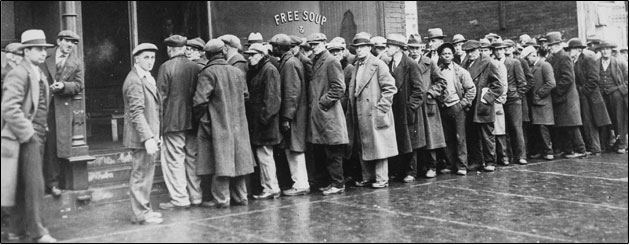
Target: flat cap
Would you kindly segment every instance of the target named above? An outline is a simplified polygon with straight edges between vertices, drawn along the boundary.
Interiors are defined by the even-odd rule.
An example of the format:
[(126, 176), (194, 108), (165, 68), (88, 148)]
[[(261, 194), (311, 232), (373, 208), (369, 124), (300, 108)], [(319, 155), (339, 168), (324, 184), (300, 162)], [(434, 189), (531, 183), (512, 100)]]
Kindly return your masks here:
[(346, 44), (346, 42), (344, 38), (342, 37), (336, 37), (332, 39), (331, 42), (334, 42), (342, 44), (345, 48)]
[(247, 51), (244, 51), (245, 54), (254, 54), (259, 53), (265, 55), (266, 55), (268, 50), (266, 46), (261, 43), (252, 43)]
[(223, 48), (225, 44), (222, 40), (218, 39), (212, 39), (208, 41), (204, 47), (204, 51), (211, 53), (216, 53), (222, 51)]
[(485, 39), (492, 38), (499, 38), (501, 37), (497, 34), (493, 33), (488, 33), (485, 37)]
[(143, 52), (144, 51), (151, 51), (155, 52), (158, 50), (157, 46), (151, 43), (141, 43), (133, 49), (132, 54), (132, 56), (135, 56)]
[(480, 44), (479, 41), (473, 40), (468, 40), (463, 44), (462, 48), (464, 51), (468, 51), (480, 48)]
[(401, 47), (405, 47), (407, 46), (407, 42), (406, 37), (400, 34), (388, 34), (387, 37), (386, 45), (395, 45)]
[(321, 33), (316, 33), (309, 35), (307, 41), (309, 44), (312, 43), (318, 43), (325, 42), (327, 39), (325, 34)]
[(345, 45), (338, 41), (332, 41), (326, 44), (326, 48), (329, 50), (341, 50), (345, 49)]
[(218, 38), (220, 40), (226, 45), (239, 49), (242, 49), (241, 43), (239, 38), (235, 36), (230, 34), (225, 34), (227, 35), (223, 35)]
[(295, 35), (290, 35), (291, 41), (291, 45), (294, 46), (300, 45), (302, 43), (302, 39), (299, 37)]
[(383, 47), (387, 46), (385, 44), (387, 40), (384, 37), (380, 36), (375, 36), (371, 38), (370, 41), (375, 47)]
[(187, 38), (180, 35), (173, 35), (164, 39), (164, 43), (166, 46), (175, 47), (182, 47), (186, 45)]
[(186, 41), (186, 45), (189, 46), (199, 49), (199, 50), (203, 50), (204, 48), (205, 42), (199, 37), (193, 39), (189, 39)]
[(269, 42), (270, 44), (275, 45), (290, 46), (291, 44), (291, 39), (288, 35), (280, 33), (273, 36)]
[(536, 53), (536, 48), (533, 46), (528, 46), (524, 48), (521, 52), (521, 57), (525, 58), (526, 57), (533, 53)]
[(8, 53), (10, 53), (18, 55), (22, 55), (24, 54), (22, 49), (19, 49), (21, 45), (21, 43), (11, 43), (7, 45), (6, 46), (2, 51)]
[(63, 30), (58, 33), (57, 38), (61, 38), (69, 40), (80, 41), (80, 39), (79, 35), (74, 32), (70, 30)]
[(310, 48), (309, 44), (308, 46), (307, 38), (302, 38), (304, 37), (300, 38), (301, 40), (300, 46), (303, 47)]

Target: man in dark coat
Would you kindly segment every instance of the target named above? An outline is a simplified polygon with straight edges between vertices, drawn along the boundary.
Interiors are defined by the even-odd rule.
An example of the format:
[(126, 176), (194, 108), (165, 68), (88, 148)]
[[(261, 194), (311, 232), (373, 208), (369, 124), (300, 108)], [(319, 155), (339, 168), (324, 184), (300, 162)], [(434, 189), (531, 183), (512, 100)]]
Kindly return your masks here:
[(195, 113), (195, 118), (201, 118), (198, 133), (198, 154), (197, 175), (212, 175), (212, 194), (213, 198), (212, 205), (221, 208), (229, 207), (231, 198), (236, 205), (247, 205), (247, 198), (246, 175), (253, 173), (254, 157), (252, 152), (245, 109), (245, 99), (248, 95), (245, 77), (241, 70), (229, 65), (222, 53), (224, 43), (218, 39), (211, 39), (204, 48), (209, 62), (199, 75), (196, 91), (193, 100), (193, 106)]
[[(419, 66), (410, 57), (403, 53), (402, 49), (407, 45), (405, 37), (399, 34), (390, 34), (387, 39), (386, 43), (387, 47), (386, 51), (391, 60), (388, 64), (389, 70), (394, 78), (396, 87), (398, 92), (393, 97), (392, 111), (394, 116), (394, 121), (399, 155), (391, 159), (392, 165), (390, 169), (394, 170), (389, 174), (399, 178), (404, 178), (403, 182), (411, 182), (415, 181), (418, 171), (417, 159), (418, 149), (426, 145), (425, 138), (423, 114), (421, 109), (423, 92), (421, 86)], [(371, 183), (358, 183), (362, 185), (366, 185)]]
[(599, 132), (602, 127), (612, 124), (602, 95), (599, 88), (600, 74), (600, 67), (594, 53), (588, 50), (584, 51), (585, 47), (578, 38), (573, 38), (568, 43), (568, 47), (563, 48), (568, 52), (574, 64), (575, 81), (580, 99), (580, 107), (583, 126), (584, 139), (587, 151), (592, 154), (597, 155), (601, 155), (600, 136)]
[(188, 39), (186, 42), (186, 57), (190, 60), (198, 64), (202, 67), (206, 65), (208, 60), (205, 56), (205, 52), (203, 50), (205, 43), (205, 41), (199, 37), (192, 39)]
[(605, 40), (600, 43), (599, 48), (602, 57), (597, 61), (597, 65), (600, 66), (600, 87), (603, 92), (606, 104), (612, 123), (612, 128), (617, 136), (609, 136), (614, 138), (616, 142), (616, 152), (623, 155), (628, 147), (628, 65), (625, 60), (617, 59), (611, 56), (612, 48), (617, 47), (613, 44)]
[(343, 96), (346, 88), (343, 77), (343, 73), (340, 62), (336, 59), (327, 51), (325, 46), (326, 36), (321, 33), (316, 33), (309, 36), (308, 43), (313, 49), (315, 55), (313, 59), (313, 76), (309, 88), (309, 104), (311, 108), (311, 112), (309, 118), (309, 130), (307, 134), (307, 142), (313, 143), (313, 154), (316, 159), (316, 168), (319, 168), (318, 172), (323, 173), (325, 177), (321, 178), (318, 184), (322, 186), (323, 195), (327, 195), (343, 193), (345, 189), (342, 164), (344, 150), (343, 146), (349, 143), (345, 116), (341, 104), (340, 100)]
[(579, 129), (582, 125), (579, 96), (576, 88), (575, 81), (574, 66), (569, 56), (563, 49), (561, 45), (562, 39), (561, 33), (557, 32), (551, 32), (547, 34), (548, 46), (550, 53), (548, 61), (552, 66), (556, 82), (556, 86), (552, 91), (552, 98), (554, 110), (554, 115), (555, 127), (552, 132), (552, 136), (554, 148), (558, 157), (564, 155), (568, 158), (573, 158), (584, 157), (586, 151), (584, 142), (581, 133)]
[(162, 98), (161, 104), (163, 111), (161, 123), (161, 133), (163, 137), (161, 164), (165, 182), (171, 198), (169, 202), (160, 204), (160, 209), (169, 209), (194, 205), (201, 205), (202, 197), (200, 185), (200, 179), (196, 174), (197, 140), (195, 136), (196, 131), (192, 127), (192, 99), (197, 80), (197, 76), (201, 68), (198, 64), (187, 59), (185, 52), (186, 38), (179, 35), (173, 35), (163, 40), (167, 48), (167, 53), (170, 58), (160, 66), (157, 77), (157, 86)]
[[(520, 62), (522, 70), (525, 76), (526, 84), (522, 90), (523, 94), (521, 94), (522, 118), (523, 125), (522, 126), (523, 130), (524, 142), (525, 146), (524, 151), (524, 155), (527, 156), (527, 153), (529, 144), (528, 137), (528, 133), (531, 128), (529, 92), (532, 88), (534, 83), (534, 79), (529, 63), (525, 59), (525, 58), (519, 55), (516, 55), (516, 44), (511, 39), (507, 39), (504, 41), (507, 46), (505, 53), (506, 57), (514, 58)], [(525, 33), (525, 37), (522, 35), (523, 38), (528, 38)]]
[(245, 53), (249, 62), (249, 68), (247, 76), (247, 83), (250, 96), (246, 103), (246, 109), (251, 143), (257, 162), (260, 167), (260, 182), (263, 189), (261, 194), (254, 195), (254, 199), (263, 199), (276, 198), (280, 196), (280, 190), (276, 173), (276, 164), (273, 153), (273, 146), (279, 144), (282, 138), (281, 137), (279, 126), (279, 114), (281, 102), (281, 98), (280, 94), (281, 88), (280, 74), (273, 64), (270, 63), (266, 48), (261, 43), (253, 43)]
[(83, 82), (84, 76), (83, 65), (78, 57), (76, 46), (79, 41), (79, 36), (71, 30), (62, 30), (57, 37), (57, 49), (49, 49), (45, 64), (44, 63), (39, 66), (46, 75), (51, 86), (51, 91), (53, 99), (49, 109), (48, 118), (48, 122), (49, 132), (46, 143), (44, 171), (47, 190), (55, 196), (59, 196), (61, 192), (59, 188), (60, 168), (60, 158), (67, 158), (71, 156), (73, 129), (72, 123), (74, 118), (72, 110), (73, 97), (77, 95), (83, 91)]
[(466, 59), (462, 62), (464, 67), (468, 70), (476, 87), (477, 93), (472, 108), (467, 115), (467, 143), (469, 155), (469, 170), (476, 170), (485, 164), (484, 171), (495, 171), (495, 138), (493, 134), (495, 117), (494, 108), (494, 101), (504, 92), (500, 81), (499, 68), (491, 62), (491, 58), (486, 55), (482, 55), (479, 50), (480, 46), (479, 42), (474, 40), (470, 40), (465, 42), (462, 48), (467, 52)]
[(246, 59), (239, 52), (242, 48), (239, 38), (235, 36), (230, 34), (226, 34), (217, 38), (225, 43), (223, 53), (227, 60), (228, 64), (238, 68), (243, 72), (244, 76), (247, 74), (248, 65)]

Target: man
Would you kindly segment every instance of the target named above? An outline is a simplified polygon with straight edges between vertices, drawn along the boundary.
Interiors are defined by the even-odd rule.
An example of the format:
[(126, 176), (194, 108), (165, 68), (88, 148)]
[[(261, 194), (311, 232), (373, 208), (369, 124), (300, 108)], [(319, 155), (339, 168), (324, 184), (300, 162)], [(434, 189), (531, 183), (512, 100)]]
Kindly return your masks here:
[(186, 42), (186, 49), (185, 53), (187, 58), (192, 61), (200, 65), (203, 67), (207, 64), (207, 60), (204, 53), (203, 48), (205, 44), (205, 41), (199, 37), (192, 39), (188, 39)]
[(276, 175), (276, 164), (273, 153), (273, 146), (279, 144), (282, 139), (279, 127), (279, 114), (281, 102), (281, 95), (280, 97), (281, 85), (280, 74), (273, 64), (270, 63), (266, 47), (259, 43), (253, 43), (245, 53), (249, 62), (249, 68), (247, 76), (247, 80), (248, 90), (251, 91), (250, 97), (246, 103), (246, 113), (248, 121), (250, 139), (257, 163), (260, 167), (260, 182), (263, 189), (261, 193), (253, 196), (256, 199), (274, 199), (280, 197), (280, 189)]
[(1, 76), (3, 82), (6, 76), (10, 71), (21, 63), (23, 59), (23, 51), (19, 48), (21, 44), (19, 43), (10, 43), (1, 51), (6, 53), (5, 56), (7, 60), (7, 64), (4, 68), (3, 66)]
[[(399, 178), (403, 178), (403, 181), (409, 183), (415, 181), (418, 171), (417, 161), (418, 149), (426, 145), (424, 127), (424, 121), (422, 117), (422, 108), (421, 108), (423, 92), (420, 79), (420, 69), (416, 62), (402, 52), (402, 50), (407, 44), (405, 37), (399, 34), (389, 34), (387, 40), (386, 45), (387, 47), (386, 52), (392, 59), (387, 65), (391, 74), (395, 80), (396, 90), (391, 107), (394, 119), (397, 146), (399, 155), (390, 159), (394, 162), (394, 166), (390, 166), (392, 176)], [(365, 180), (356, 184), (362, 186), (373, 184)]]
[(533, 39), (527, 34), (523, 34), (519, 36), (519, 44), (524, 47), (526, 47), (528, 42), (529, 42)]
[(423, 52), (421, 48), (422, 46), (422, 39), (420, 35), (418, 34), (411, 34), (408, 40), (407, 44), (409, 55), (409, 57), (413, 59), (416, 63), (420, 62), (420, 60), (422, 56), (422, 52)]
[[(522, 120), (523, 124), (522, 126), (525, 146), (524, 151), (524, 155), (527, 156), (527, 151), (529, 148), (528, 133), (531, 128), (530, 110), (529, 93), (533, 86), (534, 82), (533, 75), (530, 68), (529, 62), (524, 59), (521, 55), (516, 55), (515, 44), (512, 40), (506, 38), (505, 43), (507, 47), (505, 51), (505, 56), (511, 58), (517, 59), (520, 63), (526, 80), (526, 84), (522, 91), (525, 91), (521, 94), (522, 114)], [(532, 40), (527, 40), (526, 44)], [(528, 38), (529, 36), (523, 37)]]
[(505, 42), (493, 44), (493, 52), (495, 59), (501, 62), (505, 65), (507, 73), (507, 99), (503, 105), (505, 116), (506, 127), (511, 143), (511, 147), (512, 159), (504, 163), (514, 162), (522, 165), (527, 164), (526, 158), (525, 145), (522, 125), (523, 119), (522, 102), (521, 98), (525, 97), (525, 92), (527, 83), (521, 64), (518, 60), (506, 56), (506, 51), (511, 44), (504, 41)]
[(444, 38), (447, 36), (443, 35), (443, 32), (441, 28), (434, 28), (428, 30), (428, 35), (426, 38), (428, 41), (429, 48), (426, 57), (430, 58), (434, 63), (438, 64), (439, 58), (439, 54), (437, 54), (437, 48), (444, 43)]
[(386, 50), (386, 39), (383, 37), (379, 36), (375, 36), (370, 39), (370, 41), (373, 45), (372, 47), (372, 51), (371, 51), (374, 56), (380, 60), (384, 61), (387, 65), (391, 60), (391, 57), (388, 56)]
[(48, 121), (49, 133), (46, 144), (44, 171), (47, 189), (53, 196), (61, 196), (60, 183), (60, 158), (67, 158), (71, 156), (72, 141), (73, 129), (72, 125), (73, 119), (72, 104), (73, 97), (77, 95), (83, 91), (83, 83), (84, 75), (83, 66), (75, 48), (79, 41), (79, 36), (71, 30), (62, 30), (57, 37), (57, 48), (48, 50), (47, 56), (45, 64), (39, 66), (47, 77), (51, 87), (52, 96), (53, 100), (48, 111)]
[(495, 40), (501, 39), (501, 37), (497, 34), (493, 33), (489, 33), (483, 38), (486, 39), (491, 43), (495, 43)]
[(626, 60), (627, 62), (628, 58), (628, 48), (626, 47), (624, 47), (620, 49), (621, 57), (622, 60)]
[[(291, 40), (291, 49), (294, 57), (298, 58), (302, 64), (302, 65), (304, 69), (304, 76), (305, 84), (307, 84), (310, 79), (312, 75), (312, 62), (310, 58), (300, 51), (302, 50), (301, 46), (302, 40), (300, 37), (293, 35), (290, 36)], [(308, 91), (308, 88), (307, 90), (304, 91)]]
[(468, 165), (467, 154), (466, 131), (466, 113), (472, 105), (472, 103), (476, 95), (476, 88), (469, 73), (464, 69), (454, 62), (454, 45), (446, 43), (437, 48), (443, 62), (440, 66), (441, 71), (446, 83), (446, 87), (440, 97), (441, 105), (440, 110), (446, 143), (445, 154), (448, 164), (447, 169), (452, 170), (456, 170), (456, 174), (461, 175), (466, 175)]
[(299, 46), (300, 46), (300, 52), (302, 55), (302, 56), (306, 57), (310, 60), (312, 60), (313, 55), (313, 51), (309, 44), (308, 46), (307, 39), (305, 38), (301, 38), (302, 41)]
[[(343, 145), (349, 143), (347, 131), (346, 120), (339, 100), (344, 96), (345, 86), (340, 62), (336, 59), (326, 50), (325, 46), (326, 36), (321, 33), (314, 33), (308, 37), (308, 42), (315, 54), (313, 61), (313, 77), (310, 83), (309, 102), (311, 109), (309, 120), (310, 129), (306, 141), (313, 144), (313, 154), (316, 159), (315, 163), (319, 173), (323, 173), (318, 184), (323, 187), (321, 190), (323, 195), (339, 194), (345, 192), (342, 163), (343, 155)], [(325, 175), (327, 171), (328, 176)]]
[(564, 155), (568, 158), (576, 158), (585, 156), (585, 145), (579, 127), (582, 126), (582, 120), (580, 114), (580, 103), (578, 94), (575, 83), (574, 66), (569, 56), (563, 49), (561, 44), (563, 40), (560, 32), (551, 32), (547, 34), (548, 46), (550, 53), (548, 61), (552, 66), (556, 82), (556, 86), (552, 91), (552, 96), (555, 126), (552, 135), (554, 148), (557, 157)]
[[(46, 43), (44, 31), (31, 29), (21, 33), (21, 44), (18, 50), (23, 50), (24, 58), (22, 62), (7, 74), (3, 87), (4, 94), (1, 105), (2, 153), (2, 208), (14, 206), (13, 224), (17, 234), (26, 234), (36, 243), (53, 243), (57, 240), (49, 235), (49, 231), (44, 227), (41, 211), (44, 193), (43, 165), (43, 150), (46, 139), (47, 117), (49, 98), (49, 86), (46, 75), (40, 70), (39, 66), (44, 63), (47, 55), (45, 48), (54, 46)], [(4, 189), (9, 185), (11, 189)]]
[(197, 75), (201, 69), (199, 65), (187, 59), (185, 53), (186, 38), (179, 35), (172, 35), (164, 40), (169, 60), (162, 64), (159, 69), (157, 79), (157, 87), (162, 97), (161, 106), (163, 111), (161, 121), (161, 132), (163, 139), (161, 164), (165, 182), (170, 195), (170, 201), (159, 205), (161, 209), (186, 208), (200, 205), (202, 201), (199, 177), (195, 174), (196, 164), (197, 144), (192, 125), (192, 99), (197, 80)]
[(469, 156), (469, 170), (476, 170), (485, 164), (484, 170), (489, 171), (494, 171), (495, 157), (495, 138), (493, 134), (495, 114), (494, 111), (494, 102), (503, 92), (501, 85), (499, 71), (499, 67), (493, 64), (488, 56), (479, 52), (480, 46), (479, 41), (470, 40), (465, 42), (462, 48), (467, 52), (466, 58), (463, 62), (464, 66), (468, 70), (475, 85), (477, 94), (473, 102), (473, 106), (467, 115), (467, 141)]
[(230, 34), (226, 34), (217, 38), (225, 43), (223, 51), (223, 54), (227, 60), (228, 64), (238, 68), (242, 71), (244, 76), (247, 74), (247, 62), (243, 56), (238, 52), (242, 47), (239, 38), (235, 36)]
[(571, 38), (568, 43), (568, 47), (563, 48), (569, 53), (574, 65), (575, 80), (580, 100), (580, 108), (583, 127), (584, 138), (587, 152), (596, 155), (600, 155), (601, 150), (600, 141), (600, 136), (599, 132), (600, 128), (612, 124), (602, 95), (599, 88), (600, 74), (600, 67), (594, 53), (589, 51), (582, 51), (586, 48), (578, 38)]
[(612, 150), (616, 150), (617, 153), (622, 154), (626, 153), (628, 146), (628, 65), (625, 61), (611, 57), (612, 48), (617, 46), (606, 40), (600, 43), (599, 48), (601, 55), (597, 62), (600, 67), (600, 86), (603, 93), (606, 106), (612, 122), (612, 128), (617, 136), (609, 136), (617, 141)]
[(132, 222), (142, 224), (157, 224), (162, 223), (162, 214), (153, 211), (150, 202), (150, 193), (152, 188), (155, 170), (155, 162), (158, 158), (160, 135), (160, 129), (161, 109), (160, 105), (161, 97), (155, 81), (150, 72), (154, 64), (157, 47), (149, 43), (143, 43), (134, 48), (132, 55), (134, 59), (134, 66), (127, 76), (123, 85), (123, 93), (125, 113), (125, 119), (123, 143), (125, 147), (131, 149), (133, 157), (129, 188), (131, 204), (133, 213)]
[(343, 58), (349, 63), (353, 63), (356, 57), (356, 55), (352, 54), (347, 46), (344, 38), (342, 37), (336, 37), (331, 40), (332, 43), (338, 43), (342, 45), (344, 49), (343, 50)]
[(457, 63), (459, 65), (461, 65), (461, 62), (465, 59), (466, 53), (466, 52), (462, 50), (462, 46), (465, 41), (467, 41), (464, 37), (464, 36), (460, 34), (457, 34), (453, 36), (452, 44), (454, 47), (454, 56), (453, 61)]
[(223, 53), (225, 44), (220, 39), (211, 39), (204, 48), (209, 64), (200, 72), (195, 94), (193, 100), (193, 106), (195, 113), (195, 118), (200, 118), (198, 137), (199, 148), (197, 170), (198, 175), (212, 175), (212, 206), (219, 208), (228, 208), (231, 200), (236, 205), (244, 205), (248, 203), (247, 198), (246, 175), (253, 173), (254, 158), (252, 152), (245, 109), (245, 100), (248, 96), (246, 87), (245, 74), (239, 69), (228, 64)]
[(529, 157), (535, 159), (543, 157), (547, 160), (553, 160), (554, 158), (550, 133), (549, 126), (554, 125), (554, 117), (551, 93), (552, 89), (556, 86), (553, 69), (549, 63), (545, 61), (545, 57), (539, 57), (537, 52), (534, 46), (529, 46), (523, 49), (522, 55), (532, 67), (532, 71), (534, 78), (534, 83), (531, 92), (531, 123), (533, 127), (530, 142), (535, 142), (531, 148), (533, 154)]
[[(388, 186), (388, 158), (398, 154), (397, 146), (395, 142), (396, 136), (394, 118), (392, 111), (392, 104), (393, 96), (397, 91), (394, 78), (390, 74), (386, 64), (379, 60), (370, 53), (372, 44), (368, 33), (362, 32), (356, 34), (352, 42), (357, 51), (356, 70), (352, 77), (349, 88), (349, 94), (350, 106), (349, 106), (351, 146), (356, 147), (362, 167), (362, 181), (357, 182), (366, 185), (370, 183), (373, 188), (383, 188)], [(414, 65), (413, 61), (409, 61)], [(396, 35), (403, 38), (401, 35)]]

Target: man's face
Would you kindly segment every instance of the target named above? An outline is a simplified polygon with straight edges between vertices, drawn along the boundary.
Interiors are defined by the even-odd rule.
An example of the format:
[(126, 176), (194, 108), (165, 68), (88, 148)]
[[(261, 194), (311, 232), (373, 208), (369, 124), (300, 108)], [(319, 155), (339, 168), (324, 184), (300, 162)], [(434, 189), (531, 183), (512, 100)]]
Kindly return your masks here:
[(386, 51), (389, 56), (392, 56), (401, 50), (402, 49), (398, 46), (394, 45), (388, 45), (390, 44), (386, 45)]
[(30, 48), (25, 48), (24, 51), (24, 59), (25, 59), (31, 63), (37, 65), (44, 63), (47, 54), (45, 48), (43, 47), (32, 47)]
[(437, 50), (438, 47), (444, 43), (443, 39), (439, 39), (435, 38), (429, 40), (429, 45), (431, 50)]
[(528, 64), (533, 65), (536, 61), (538, 57), (537, 53), (535, 52), (533, 52), (526, 57), (524, 58), (530, 63)]
[(196, 60), (200, 58), (202, 54), (201, 54), (200, 50), (199, 50), (195, 48), (190, 46), (186, 46), (185, 54), (188, 59), (191, 60)]
[(309, 43), (309, 45), (315, 54), (318, 54), (326, 50), (325, 45), (323, 42), (317, 42), (313, 43)]
[(263, 54), (257, 53), (253, 54), (248, 54), (247, 60), (248, 59), (250, 65), (253, 66), (257, 65), (263, 57)]
[(569, 56), (573, 59), (577, 58), (581, 52), (580, 52), (581, 50), (577, 48), (573, 48), (569, 50)]
[(356, 54), (358, 58), (363, 58), (367, 56), (370, 52), (371, 48), (369, 45), (361, 45), (356, 48)]
[(337, 59), (341, 61), (344, 57), (344, 49), (333, 49), (329, 50), (330, 54), (334, 56)]
[(489, 56), (491, 55), (491, 51), (489, 47), (488, 49), (487, 47), (485, 48), (481, 48), (479, 49), (481, 54), (485, 54), (485, 55)]
[(501, 59), (505, 57), (506, 49), (504, 48), (495, 48), (493, 52), (495, 57), (499, 59)]
[(151, 71), (154, 65), (155, 61), (155, 52), (153, 51), (144, 51), (135, 56), (135, 61), (143, 70), (147, 71)]
[(58, 46), (62, 53), (66, 54), (66, 55), (70, 53), (71, 52), (73, 47), (75, 47), (78, 42), (79, 41), (70, 40), (63, 38), (59, 38), (57, 41)]
[(562, 45), (561, 47), (560, 43), (558, 43), (548, 46), (548, 49), (551, 53), (555, 53), (554, 54), (561, 51), (562, 49)]
[(375, 45), (374, 49), (376, 54), (379, 55), (387, 50), (386, 49), (385, 47), (379, 47), (381, 46), (377, 47)]
[(508, 55), (512, 55), (514, 53), (515, 49), (514, 47), (507, 47), (505, 50), (505, 54)]
[(610, 58), (612, 53), (612, 49), (610, 48), (604, 48), (600, 49), (600, 50), (602, 57), (606, 58)]
[(409, 49), (409, 56), (413, 58), (413, 59), (417, 59), (421, 54), (420, 47), (413, 47), (409, 46), (408, 51)]
[(481, 53), (480, 49), (472, 49), (474, 50), (470, 50), (466, 51), (467, 55), (469, 60), (474, 60), (478, 59)]
[(441, 53), (440, 56), (444, 62), (444, 63), (449, 64), (453, 60), (454, 54), (453, 56), (453, 51), (449, 48), (444, 48)]
[(454, 44), (455, 53), (460, 53), (464, 50), (462, 50), (463, 42), (459, 42), (459, 43)]

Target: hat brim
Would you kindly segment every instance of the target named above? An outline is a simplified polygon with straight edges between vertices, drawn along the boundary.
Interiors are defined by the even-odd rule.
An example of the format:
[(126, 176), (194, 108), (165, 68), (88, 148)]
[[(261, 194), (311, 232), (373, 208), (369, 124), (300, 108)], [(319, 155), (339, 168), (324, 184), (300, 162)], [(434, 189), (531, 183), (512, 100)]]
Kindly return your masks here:
[(456, 44), (465, 42), (468, 40), (465, 39), (463, 40), (453, 41), (452, 44)]
[(259, 52), (254, 50), (248, 50), (243, 52), (245, 54), (263, 54)]
[(424, 38), (427, 40), (436, 39), (443, 39), (447, 36), (443, 35), (438, 36), (428, 37)]
[(21, 50), (25, 48), (34, 47), (53, 47), (56, 45), (50, 44), (23, 44), (18, 47), (18, 50)]
[(567, 51), (571, 49), (578, 49), (576, 48), (583, 49), (587, 47), (585, 46), (570, 46), (562, 48), (566, 51)]
[(408, 47), (415, 47), (420, 48), (421, 46), (421, 44), (407, 44)]
[(351, 46), (355, 47), (364, 46), (375, 46), (374, 44), (370, 43), (359, 43), (355, 44), (351, 44)]
[(558, 44), (565, 41), (566, 40), (560, 40), (552, 42), (547, 42), (547, 44), (548, 46)]

